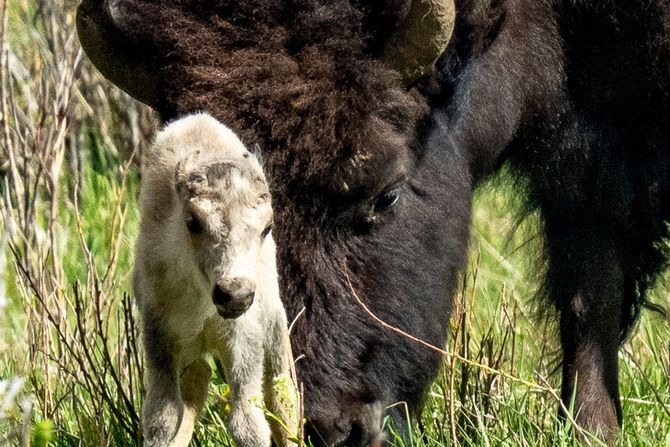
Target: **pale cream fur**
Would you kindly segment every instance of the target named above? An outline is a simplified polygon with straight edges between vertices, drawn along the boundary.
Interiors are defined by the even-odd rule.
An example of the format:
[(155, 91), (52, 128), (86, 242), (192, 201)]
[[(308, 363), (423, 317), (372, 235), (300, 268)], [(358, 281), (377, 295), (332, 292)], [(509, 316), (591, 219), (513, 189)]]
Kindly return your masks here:
[[(219, 359), (231, 390), (231, 409), (227, 427), (239, 447), (266, 447), (271, 445), (271, 433), (277, 445), (291, 445), (286, 432), (276, 424), (268, 424), (262, 406), (282, 419), (292, 436), (297, 432), (296, 394), (291, 377), (291, 356), (285, 312), (279, 298), (275, 260), (275, 246), (271, 234), (263, 239), (260, 234), (271, 219), (272, 211), (266, 182), (257, 159), (249, 153), (234, 133), (207, 114), (195, 114), (171, 123), (159, 133), (144, 162), (141, 201), (141, 228), (136, 250), (134, 289), (142, 316), (148, 386), (143, 406), (142, 424), (146, 447), (186, 447), (191, 439), (196, 418), (206, 399), (210, 369), (204, 357), (209, 352)], [(235, 319), (225, 319), (219, 315), (212, 299), (213, 286), (232, 277), (243, 278), (255, 286), (255, 301), (244, 314)], [(219, 178), (211, 178), (211, 166), (236, 166), (226, 180), (231, 191), (221, 190)], [(196, 214), (204, 229), (202, 234), (190, 234), (185, 220), (189, 213)], [(279, 376), (291, 384), (288, 395), (283, 395), (272, 383)], [(239, 173), (251, 172), (253, 179)]]

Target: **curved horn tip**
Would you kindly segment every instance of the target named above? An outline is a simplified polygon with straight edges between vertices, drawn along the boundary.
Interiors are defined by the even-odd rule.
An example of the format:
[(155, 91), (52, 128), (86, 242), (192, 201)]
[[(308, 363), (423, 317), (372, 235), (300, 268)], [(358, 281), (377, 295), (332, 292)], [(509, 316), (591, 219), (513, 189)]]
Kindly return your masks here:
[(82, 48), (87, 56), (103, 76), (134, 98), (154, 108), (159, 104), (160, 95), (158, 70), (155, 65), (147, 55), (116, 28), (107, 10), (108, 6), (104, 0), (83, 0), (76, 9), (76, 29)]

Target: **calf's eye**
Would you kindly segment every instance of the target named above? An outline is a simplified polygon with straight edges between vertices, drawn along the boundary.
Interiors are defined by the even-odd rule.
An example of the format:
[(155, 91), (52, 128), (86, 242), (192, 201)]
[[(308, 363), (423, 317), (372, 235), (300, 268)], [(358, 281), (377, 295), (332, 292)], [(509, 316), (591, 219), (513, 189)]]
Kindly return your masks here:
[(203, 229), (203, 228), (200, 222), (193, 214), (190, 214), (186, 216), (185, 224), (186, 223), (187, 230), (192, 234), (197, 234), (202, 233)]

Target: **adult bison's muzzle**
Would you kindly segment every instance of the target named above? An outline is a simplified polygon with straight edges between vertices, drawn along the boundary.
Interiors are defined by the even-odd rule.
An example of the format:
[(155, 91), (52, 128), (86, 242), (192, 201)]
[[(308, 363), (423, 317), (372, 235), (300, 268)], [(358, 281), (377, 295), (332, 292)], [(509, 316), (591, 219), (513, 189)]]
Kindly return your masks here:
[(347, 416), (336, 416), (330, 419), (309, 422), (305, 428), (305, 437), (315, 446), (359, 446), (374, 447), (381, 446), (384, 440), (381, 429), (383, 412), (384, 408), (380, 401), (375, 401), (370, 403), (355, 402), (353, 407), (347, 409)]

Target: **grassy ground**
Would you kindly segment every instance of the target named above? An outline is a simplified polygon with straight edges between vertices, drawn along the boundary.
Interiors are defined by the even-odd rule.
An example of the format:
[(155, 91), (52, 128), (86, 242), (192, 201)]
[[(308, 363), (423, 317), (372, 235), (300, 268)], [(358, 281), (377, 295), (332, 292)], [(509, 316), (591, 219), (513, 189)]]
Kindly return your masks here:
[[(136, 335), (136, 314), (128, 295), (133, 242), (137, 229), (138, 154), (156, 128), (153, 115), (99, 78), (80, 52), (73, 28), (74, 2), (0, 0), (2, 15), (0, 34), (0, 357), (0, 445), (119, 446), (139, 443), (139, 410), (142, 392), (142, 361)], [(514, 232), (514, 194), (503, 176), (477, 193), (470, 268), (458, 299), (442, 374), (430, 391), (421, 419), (408, 443), (413, 446), (571, 446), (570, 427), (557, 423), (557, 346), (551, 320), (535, 318), (536, 278), (526, 266), (540, 246), (532, 218)], [(621, 380), (625, 418), (621, 446), (670, 446), (670, 324), (661, 317), (646, 312), (635, 337), (625, 345), (620, 354)], [(194, 446), (232, 445), (223, 427), (225, 383), (217, 376), (211, 387), (211, 398), (199, 422)], [(667, 291), (661, 285), (653, 292), (655, 301), (668, 305)]]

